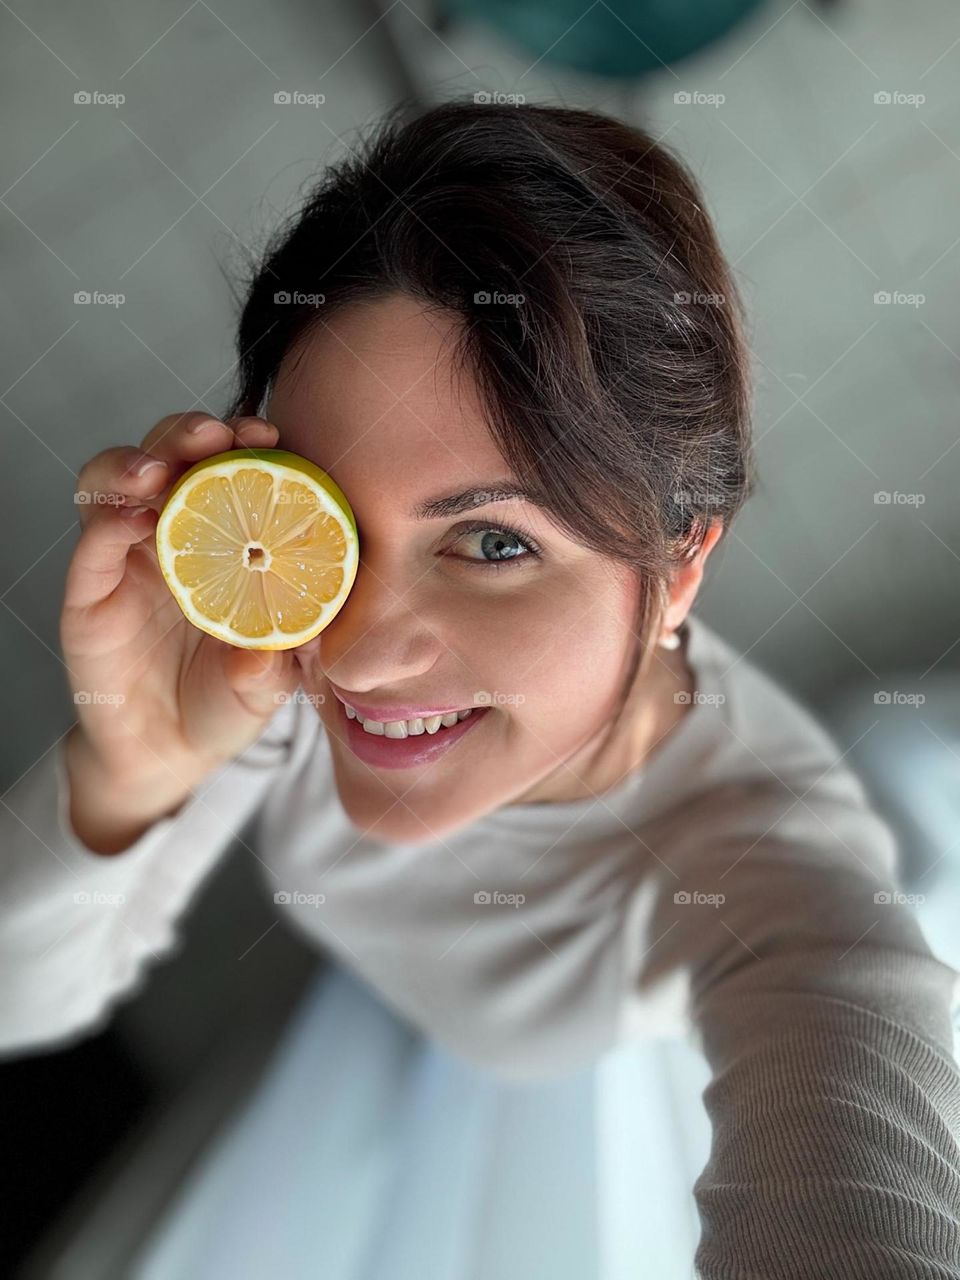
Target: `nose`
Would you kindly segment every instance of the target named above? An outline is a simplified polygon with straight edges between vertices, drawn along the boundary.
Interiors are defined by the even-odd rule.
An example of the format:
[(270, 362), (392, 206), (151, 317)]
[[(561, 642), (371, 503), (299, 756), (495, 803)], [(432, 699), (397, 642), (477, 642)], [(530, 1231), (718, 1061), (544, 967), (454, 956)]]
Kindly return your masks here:
[(360, 693), (382, 688), (398, 691), (404, 683), (429, 672), (446, 648), (438, 637), (436, 625), (430, 622), (424, 596), (409, 588), (396, 589), (373, 573), (361, 563), (356, 578), (346, 601), (330, 624), (317, 637), (296, 649), (297, 659), (304, 665), (308, 664), (343, 688)]

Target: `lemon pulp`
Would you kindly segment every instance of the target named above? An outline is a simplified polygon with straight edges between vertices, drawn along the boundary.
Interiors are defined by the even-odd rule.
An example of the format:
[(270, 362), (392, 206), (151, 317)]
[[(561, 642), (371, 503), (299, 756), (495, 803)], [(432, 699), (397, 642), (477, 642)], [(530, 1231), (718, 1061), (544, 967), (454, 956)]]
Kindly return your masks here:
[(360, 557), (356, 522), (345, 495), (326, 472), (298, 454), (278, 449), (236, 449), (201, 460), (180, 477), (166, 501), (155, 532), (160, 570), (185, 616), (197, 627), (235, 646), (269, 650), (292, 648), (312, 638), (326, 627), (344, 603), (355, 578)]

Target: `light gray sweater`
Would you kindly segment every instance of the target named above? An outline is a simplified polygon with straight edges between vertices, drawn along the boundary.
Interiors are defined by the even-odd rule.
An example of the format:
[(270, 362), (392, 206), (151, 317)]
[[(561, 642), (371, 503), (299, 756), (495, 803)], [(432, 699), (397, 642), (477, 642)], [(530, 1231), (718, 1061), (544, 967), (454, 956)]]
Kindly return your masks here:
[(446, 839), (418, 847), (372, 840), (352, 826), (336, 799), (326, 734), (302, 693), (282, 705), (257, 742), (119, 856), (97, 857), (72, 832), (61, 738), (9, 791), (0, 818), (0, 1051), (65, 1045), (104, 1026), (116, 1001), (138, 991), (154, 962), (178, 944), (178, 923), (205, 878), (251, 818), (246, 842), (261, 864), (265, 886), (294, 928), (371, 983), (388, 1006), (454, 1052), (506, 1078), (531, 1079), (578, 1069), (632, 1036), (689, 1035), (712, 1070), (704, 1101), (712, 1128), (711, 1156), (693, 1188), (703, 1226), (695, 1264), (702, 1280), (939, 1280), (960, 1277), (960, 1082), (952, 1021), (960, 1007), (960, 972), (933, 956), (899, 883), (895, 840), (823, 728), (787, 694), (692, 614), (683, 635), (697, 687), (695, 704), (643, 768), (600, 798), (561, 804), (507, 806)]

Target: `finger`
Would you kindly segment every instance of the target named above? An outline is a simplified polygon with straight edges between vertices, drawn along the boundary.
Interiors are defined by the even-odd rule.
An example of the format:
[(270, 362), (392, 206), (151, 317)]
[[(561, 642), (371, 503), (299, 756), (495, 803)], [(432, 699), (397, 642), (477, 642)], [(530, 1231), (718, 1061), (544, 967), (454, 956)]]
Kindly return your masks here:
[(257, 651), (232, 648), (224, 660), (224, 669), (228, 683), (248, 710), (259, 715), (266, 714), (279, 706), (278, 695), (283, 692), (291, 692), (294, 684), (295, 664), (289, 654), (282, 651)]
[(262, 418), (250, 415), (225, 419), (226, 423), (234, 431), (239, 447), (274, 447), (279, 439), (279, 431), (276, 425)]
[(141, 446), (144, 451), (167, 462), (177, 474), (201, 459), (232, 448), (235, 440), (233, 430), (219, 419), (207, 413), (191, 411), (184, 413), (169, 415), (159, 421), (145, 436)]
[(133, 508), (103, 506), (94, 511), (75, 548), (66, 576), (63, 609), (83, 609), (92, 607), (107, 598), (123, 579), (130, 547), (154, 535), (157, 515), (148, 507), (139, 509)]
[(74, 499), (78, 509), (78, 517), (82, 528), (86, 526), (97, 509), (104, 505), (121, 506), (120, 498), (129, 503), (138, 504), (161, 493), (169, 481), (169, 469), (166, 463), (133, 446), (120, 446), (102, 451), (84, 464), (79, 474)]

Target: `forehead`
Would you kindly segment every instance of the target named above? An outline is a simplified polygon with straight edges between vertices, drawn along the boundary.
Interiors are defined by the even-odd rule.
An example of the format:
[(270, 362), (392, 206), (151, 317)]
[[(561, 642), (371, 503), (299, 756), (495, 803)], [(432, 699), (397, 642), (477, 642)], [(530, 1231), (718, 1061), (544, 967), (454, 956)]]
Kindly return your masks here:
[(468, 366), (458, 371), (452, 356), (460, 331), (457, 316), (433, 309), (406, 295), (396, 294), (382, 299), (352, 303), (338, 310), (285, 358), (264, 415), (281, 430), (280, 446), (304, 455), (331, 474), (349, 496), (352, 486), (380, 487), (410, 504), (440, 480), (468, 483), (510, 476), (490, 433), (477, 387)]

